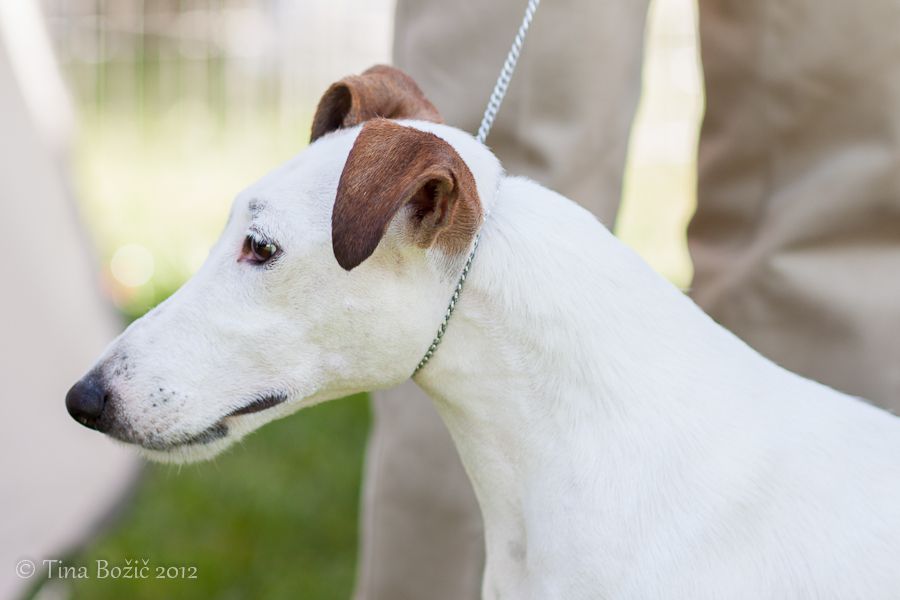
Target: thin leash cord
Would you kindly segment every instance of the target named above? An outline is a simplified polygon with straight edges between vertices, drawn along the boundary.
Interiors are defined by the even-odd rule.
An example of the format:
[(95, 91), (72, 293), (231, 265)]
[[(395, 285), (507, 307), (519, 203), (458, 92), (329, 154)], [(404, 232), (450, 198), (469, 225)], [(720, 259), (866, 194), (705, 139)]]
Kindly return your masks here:
[[(491, 94), (475, 139), (484, 144), (490, 131), (506, 93), (517, 64), (525, 38), (539, 4), (541, 0), (529, 0), (523, 18)], [(428, 363), (441, 343), (451, 317), (458, 302), (477, 250), (481, 234), (480, 230), (475, 236), (470, 253), (468, 255), (444, 316), (433, 340), (427, 351), (419, 362), (412, 374), (413, 377)]]
[(541, 0), (529, 0), (524, 16), (491, 94), (479, 128), (476, 137), (479, 142), (484, 143), (489, 133), (506, 93), (517, 64), (525, 38), (539, 4)]

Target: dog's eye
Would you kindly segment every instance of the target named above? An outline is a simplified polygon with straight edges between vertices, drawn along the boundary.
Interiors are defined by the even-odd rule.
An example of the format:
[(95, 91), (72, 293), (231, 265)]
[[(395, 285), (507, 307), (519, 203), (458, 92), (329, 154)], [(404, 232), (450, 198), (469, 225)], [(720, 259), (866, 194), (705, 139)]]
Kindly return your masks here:
[(271, 260), (279, 251), (278, 245), (266, 240), (260, 240), (252, 236), (246, 236), (242, 255), (242, 259), (258, 264), (263, 264)]

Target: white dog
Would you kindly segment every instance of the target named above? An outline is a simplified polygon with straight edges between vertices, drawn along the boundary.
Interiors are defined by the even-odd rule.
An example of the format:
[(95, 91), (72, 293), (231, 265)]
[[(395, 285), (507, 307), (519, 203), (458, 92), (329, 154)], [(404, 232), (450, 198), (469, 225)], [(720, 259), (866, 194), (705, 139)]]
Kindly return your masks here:
[(475, 488), (486, 525), (487, 560), (483, 596), (494, 599), (900, 599), (900, 419), (780, 368), (721, 328), (576, 204), (528, 180), (506, 176), (493, 154), (468, 134), (440, 123), (436, 112), (408, 76), (384, 66), (332, 85), (320, 103), (309, 149), (237, 196), (223, 235), (199, 273), (178, 292), (123, 333), (67, 397), (67, 407), (80, 422), (138, 446), (154, 459), (177, 462), (209, 458), (265, 423), (319, 402), (399, 383), (408, 378), (432, 340), (477, 230), (484, 219), (483, 236), (464, 294), (439, 351), (415, 379), (431, 395), (453, 436)]

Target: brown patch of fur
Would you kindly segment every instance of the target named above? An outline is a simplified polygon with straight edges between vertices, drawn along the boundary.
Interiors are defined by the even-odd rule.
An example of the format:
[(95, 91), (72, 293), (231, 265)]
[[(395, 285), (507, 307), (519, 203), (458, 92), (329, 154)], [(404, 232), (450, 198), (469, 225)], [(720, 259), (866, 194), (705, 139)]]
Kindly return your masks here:
[(311, 142), (332, 131), (354, 126), (377, 117), (397, 119), (416, 119), (442, 123), (442, 119), (436, 108), (429, 102), (413, 79), (397, 68), (384, 65), (375, 65), (360, 75), (349, 76), (331, 85), (320, 100), (313, 120)]
[(386, 119), (375, 119), (365, 124), (350, 152), (339, 182), (332, 218), (332, 239), (334, 253), (340, 265), (347, 270), (353, 269), (373, 253), (394, 215), (406, 205), (411, 205), (411, 226), (416, 244), (424, 248), (434, 245), (451, 254), (466, 252), (481, 222), (481, 205), (472, 173), (452, 146), (434, 134), (403, 126)]

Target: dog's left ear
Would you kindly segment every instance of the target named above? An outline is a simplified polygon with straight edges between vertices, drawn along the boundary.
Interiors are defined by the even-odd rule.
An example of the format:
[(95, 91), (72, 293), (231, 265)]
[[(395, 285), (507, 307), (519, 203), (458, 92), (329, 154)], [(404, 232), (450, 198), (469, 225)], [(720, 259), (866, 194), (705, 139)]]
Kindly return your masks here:
[(442, 117), (411, 77), (399, 69), (385, 65), (375, 65), (359, 75), (348, 76), (331, 85), (320, 100), (314, 116), (310, 142), (337, 129), (352, 127), (374, 118), (381, 117), (395, 119), (415, 119), (442, 123)]
[(338, 263), (348, 271), (356, 267), (374, 252), (394, 216), (401, 212), (411, 222), (407, 224), (412, 243), (424, 248), (434, 246), (449, 254), (466, 252), (482, 220), (482, 210), (473, 175), (463, 160), (451, 145), (434, 134), (403, 126), (386, 119), (374, 119), (364, 125), (350, 152), (339, 182), (332, 218), (332, 234), (333, 250)]

